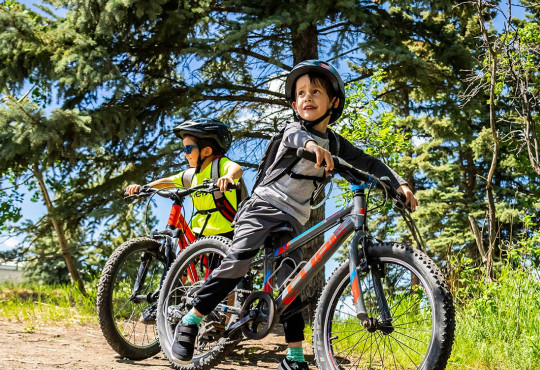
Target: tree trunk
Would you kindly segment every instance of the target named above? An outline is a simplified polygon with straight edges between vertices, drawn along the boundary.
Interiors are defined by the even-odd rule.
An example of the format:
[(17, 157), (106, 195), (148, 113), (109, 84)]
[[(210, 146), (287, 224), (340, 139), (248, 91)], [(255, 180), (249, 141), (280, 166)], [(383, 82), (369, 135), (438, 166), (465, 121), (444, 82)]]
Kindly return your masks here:
[(469, 214), (468, 218), (470, 223), (471, 229), (475, 238), (480, 255), (484, 264), (487, 262), (487, 258), (484, 246), (483, 245), (483, 241), (482, 236), (475, 219), (473, 215)]
[(489, 123), (493, 141), (493, 148), (492, 159), (488, 175), (486, 179), (486, 190), (488, 201), (489, 237), (489, 243), (487, 255), (486, 278), (490, 281), (493, 262), (493, 252), (496, 245), (497, 237), (496, 214), (493, 190), (493, 179), (497, 165), (498, 159), (499, 140), (498, 133), (496, 126), (495, 96), (496, 84), (498, 76), (498, 52), (494, 49), (494, 45), (490, 43), (488, 33), (485, 27), (483, 17), (484, 5), (482, 0), (478, 0), (477, 5), (478, 15), (480, 27), (484, 41), (484, 45), (487, 47), (489, 60), (491, 78), (490, 79), (490, 100), (489, 104), (490, 112)]
[(33, 165), (33, 171), (38, 181), (41, 192), (52, 224), (56, 232), (62, 255), (65, 261), (73, 282), (75, 282), (83, 295), (87, 295), (84, 285), (84, 283), (81, 278), (75, 261), (69, 249), (63, 228), (59, 221), (53, 216), (54, 207), (50, 198), (41, 172), (37, 165)]
[(317, 26), (313, 24), (304, 29), (300, 32), (294, 25), (291, 29), (292, 50), (293, 56), (293, 64), (295, 65), (305, 60), (312, 59), (318, 59), (318, 35)]
[[(291, 32), (293, 59), (294, 65), (305, 60), (312, 59), (318, 59), (318, 35), (316, 25), (314, 23), (300, 32), (296, 27), (291, 28)], [(304, 300), (319, 296), (324, 286), (325, 280), (324, 268), (310, 283), (304, 290), (301, 295), (302, 300)], [(304, 249), (304, 259), (306, 260), (312, 257), (324, 242), (324, 236), (321, 236), (308, 243)], [(307, 229), (317, 224), (325, 218), (325, 206), (323, 205), (317, 209), (312, 210), (310, 219), (306, 225)], [(316, 300), (308, 305), (307, 318), (310, 322), (314, 316), (316, 305)], [(325, 196), (322, 193), (315, 201), (315, 205)]]
[(522, 78), (526, 81), (519, 81), (519, 88), (522, 106), (522, 114), (525, 119), (524, 137), (527, 149), (529, 160), (534, 171), (540, 176), (540, 141), (536, 132), (536, 125), (532, 116), (532, 112), (531, 105), (529, 101), (527, 85), (528, 85), (527, 77), (526, 76)]

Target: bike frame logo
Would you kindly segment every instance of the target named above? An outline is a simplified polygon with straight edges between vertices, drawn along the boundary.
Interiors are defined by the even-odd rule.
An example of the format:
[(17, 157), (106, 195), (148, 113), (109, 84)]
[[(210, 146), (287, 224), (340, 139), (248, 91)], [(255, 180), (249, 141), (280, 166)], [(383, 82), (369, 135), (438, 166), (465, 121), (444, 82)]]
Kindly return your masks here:
[(328, 251), (332, 249), (336, 242), (343, 234), (346, 230), (346, 224), (342, 224), (321, 247), (310, 260), (309, 264), (306, 264), (302, 269), (288, 285), (286, 289), (287, 294), (284, 298), (282, 302), (284, 306), (290, 305), (299, 293), (300, 289), (295, 290), (296, 287), (301, 280), (305, 278), (307, 273), (319, 263), (323, 257)]

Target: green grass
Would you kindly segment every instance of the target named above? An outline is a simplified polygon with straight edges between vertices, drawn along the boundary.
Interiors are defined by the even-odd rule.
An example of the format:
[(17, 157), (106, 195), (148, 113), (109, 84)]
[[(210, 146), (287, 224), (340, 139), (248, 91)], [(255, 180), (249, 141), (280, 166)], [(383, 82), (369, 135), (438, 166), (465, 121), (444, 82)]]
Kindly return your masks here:
[(71, 286), (49, 286), (32, 283), (14, 284), (3, 282), (0, 286), (0, 316), (5, 319), (26, 324), (26, 330), (30, 331), (43, 324), (56, 324), (68, 325), (76, 323), (97, 323), (95, 304), (96, 299), (95, 284), (87, 284), (88, 296), (84, 296), (75, 288)]
[[(482, 281), (466, 281), (469, 287), (474, 284), (474, 293), (466, 297), (457, 294), (458, 302), (456, 309), (456, 337), (448, 369), (540, 369), (540, 276), (527, 271), (503, 268), (497, 281), (487, 283)], [(26, 330), (31, 332), (42, 325), (61, 325), (97, 323), (95, 308), (95, 284), (86, 284), (89, 294), (86, 298), (77, 290), (70, 286), (46, 286), (35, 284), (1, 284), (0, 289), (0, 318), (23, 323)], [(306, 337), (311, 342), (311, 328), (306, 326)]]
[(461, 369), (465, 366), (476, 369), (540, 369), (540, 280), (538, 275), (527, 271), (504, 268), (501, 273), (498, 281), (488, 283), (478, 282), (479, 290), (471, 300), (457, 309), (457, 315), (456, 340), (454, 345), (450, 369)]

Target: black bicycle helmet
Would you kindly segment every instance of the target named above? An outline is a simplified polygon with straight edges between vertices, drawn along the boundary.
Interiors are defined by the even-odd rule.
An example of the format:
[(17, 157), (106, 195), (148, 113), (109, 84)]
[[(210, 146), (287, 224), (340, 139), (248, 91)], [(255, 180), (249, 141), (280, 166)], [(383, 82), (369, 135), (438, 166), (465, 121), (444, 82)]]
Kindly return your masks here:
[(330, 123), (335, 122), (341, 115), (343, 111), (345, 102), (345, 91), (344, 84), (337, 70), (329, 64), (320, 60), (308, 60), (301, 62), (294, 67), (287, 77), (285, 85), (285, 93), (287, 101), (292, 102), (295, 100), (293, 93), (296, 81), (300, 77), (311, 72), (321, 74), (328, 78), (334, 88), (336, 95), (339, 99), (339, 104), (337, 108), (333, 109), (330, 118)]
[(232, 139), (232, 135), (228, 125), (217, 120), (205, 118), (200, 118), (198, 119), (185, 121), (173, 129), (175, 135), (180, 138), (187, 134), (203, 139), (214, 139), (218, 145), (223, 150), (223, 154), (227, 152), (231, 145)]

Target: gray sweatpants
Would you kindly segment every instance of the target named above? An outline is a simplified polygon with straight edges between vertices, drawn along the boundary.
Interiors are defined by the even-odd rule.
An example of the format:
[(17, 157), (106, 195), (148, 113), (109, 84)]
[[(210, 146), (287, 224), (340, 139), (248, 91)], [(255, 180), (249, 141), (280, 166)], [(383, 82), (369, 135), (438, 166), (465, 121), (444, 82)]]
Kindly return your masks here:
[[(294, 235), (286, 235), (282, 242), (286, 242), (303, 231), (303, 226), (292, 216), (276, 208), (254, 194), (253, 196), (242, 205), (235, 218), (234, 235), (231, 248), (219, 267), (214, 270), (198, 292), (193, 302), (194, 306), (200, 313), (207, 315), (231, 292), (238, 283), (249, 271), (251, 261), (256, 255), (273, 228), (284, 223), (290, 224), (294, 231)], [(304, 339), (303, 333), (304, 323), (301, 312), (284, 321), (285, 336), (287, 342), (296, 342)], [(279, 286), (295, 267), (292, 263), (284, 263), (277, 275), (278, 284)], [(287, 256), (299, 263), (302, 259), (302, 252), (300, 248)], [(293, 309), (301, 303), (297, 298), (288, 308)]]

